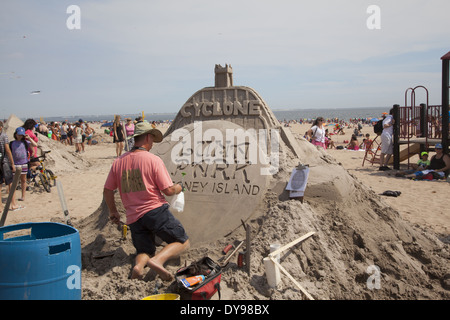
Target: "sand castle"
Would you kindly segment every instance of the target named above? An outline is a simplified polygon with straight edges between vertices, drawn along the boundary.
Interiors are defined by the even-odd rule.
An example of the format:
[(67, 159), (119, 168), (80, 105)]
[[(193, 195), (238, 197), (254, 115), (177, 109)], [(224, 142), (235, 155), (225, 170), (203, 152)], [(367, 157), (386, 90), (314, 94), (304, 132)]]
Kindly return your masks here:
[[(233, 86), (231, 67), (216, 66), (216, 86), (205, 88), (195, 93), (182, 107), (173, 123), (164, 136), (164, 141), (152, 150), (163, 158), (174, 180), (183, 183), (186, 188), (186, 211), (177, 215), (182, 221), (194, 243), (193, 247), (177, 261), (167, 266), (168, 270), (175, 272), (180, 266), (206, 256), (219, 261), (223, 247), (246, 237), (240, 219), (244, 220), (252, 227), (251, 258), (250, 274), (231, 262), (222, 277), (222, 298), (235, 300), (250, 299), (304, 299), (305, 295), (286, 277), (282, 277), (281, 283), (275, 289), (268, 286), (263, 261), (268, 256), (270, 244), (277, 243), (283, 245), (311, 231), (316, 232), (310, 239), (284, 252), (280, 264), (316, 299), (450, 299), (449, 247), (433, 235), (405, 221), (376, 194), (348, 173), (337, 161), (302, 138), (280, 127), (266, 104), (253, 89)], [(125, 241), (119, 240), (117, 227), (109, 222), (107, 209), (104, 202), (93, 214), (78, 224), (82, 240), (83, 270), (83, 299), (140, 299), (152, 293), (160, 281), (150, 271), (143, 282), (129, 279), (134, 252), (129, 236)], [(203, 158), (204, 152), (215, 140), (201, 139), (201, 157), (195, 160), (195, 133), (204, 135), (207, 130), (214, 138), (226, 136), (227, 130), (268, 130), (269, 134), (278, 134), (278, 162), (271, 175), (261, 175), (261, 169), (270, 168), (273, 162), (240, 163), (210, 164), (194, 161)], [(290, 199), (285, 188), (292, 171), (300, 162), (309, 165), (310, 171), (304, 203)], [(219, 143), (208, 155), (216, 159), (225, 147)], [(173, 163), (172, 151), (191, 162)], [(172, 286), (165, 282), (158, 292), (171, 292)], [(233, 144), (235, 150), (250, 144)], [(118, 209), (124, 210), (117, 196)], [(220, 182), (223, 189), (217, 189)]]
[(182, 107), (164, 136), (164, 140), (153, 147), (152, 152), (163, 159), (173, 179), (184, 186), (186, 190), (186, 210), (177, 216), (190, 232), (192, 243), (219, 239), (249, 218), (261, 202), (268, 189), (273, 187), (274, 178), (280, 169), (280, 157), (287, 145), (296, 158), (301, 155), (295, 153), (299, 148), (295, 139), (281, 127), (271, 110), (257, 92), (249, 87), (239, 86), (232, 86), (232, 67), (227, 65), (223, 67), (215, 65), (215, 86), (203, 88), (190, 97)]

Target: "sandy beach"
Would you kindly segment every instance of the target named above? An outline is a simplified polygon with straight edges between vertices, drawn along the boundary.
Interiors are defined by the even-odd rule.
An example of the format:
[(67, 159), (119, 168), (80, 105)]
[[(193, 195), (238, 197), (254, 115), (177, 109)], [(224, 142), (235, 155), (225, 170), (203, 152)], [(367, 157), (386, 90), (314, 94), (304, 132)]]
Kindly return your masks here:
[[(311, 228), (323, 227), (318, 244), (312, 239), (298, 250), (305, 253), (307, 258), (300, 256), (300, 252), (286, 258), (285, 263), (291, 266), (291, 270), (313, 294), (316, 299), (416, 299), (439, 299), (450, 296), (448, 269), (434, 266), (437, 282), (419, 280), (416, 285), (431, 286), (431, 290), (417, 293), (406, 278), (396, 276), (397, 268), (384, 264), (385, 281), (396, 279), (394, 284), (375, 292), (365, 289), (351, 288), (351, 281), (339, 286), (340, 276), (330, 277), (331, 268), (325, 267), (325, 262), (312, 271), (305, 270), (312, 264), (310, 260), (321, 261), (316, 251), (324, 250), (325, 240), (333, 229), (352, 227), (353, 221), (348, 223), (343, 221), (347, 209), (357, 212), (359, 201), (361, 211), (371, 211), (366, 208), (376, 206), (375, 212), (393, 212), (395, 223), (394, 233), (405, 243), (409, 243), (406, 238), (419, 239), (410, 229), (428, 239), (434, 239), (438, 249), (432, 246), (420, 248), (428, 259), (429, 251), (441, 250), (443, 259), (448, 259), (448, 246), (450, 234), (450, 214), (447, 197), (450, 185), (447, 181), (413, 181), (395, 176), (395, 170), (380, 172), (377, 166), (367, 162), (362, 166), (365, 152), (359, 151), (330, 149), (320, 153), (332, 163), (348, 172), (352, 185), (364, 191), (356, 192), (349, 188), (348, 197), (355, 197), (347, 208), (347, 199), (340, 204), (339, 213), (332, 213), (332, 200), (339, 203), (331, 193), (328, 197), (321, 197), (307, 187), (305, 194), (305, 203), (300, 205), (292, 201), (281, 202), (268, 196), (264, 202), (267, 206), (266, 213), (281, 214), (298, 222), (287, 222), (293, 229), (293, 234), (299, 236)], [(110, 167), (115, 158), (115, 147), (110, 136), (104, 133), (99, 124), (92, 124), (95, 131), (94, 139), (99, 143), (91, 146), (85, 145), (85, 153), (77, 154), (74, 146), (66, 146), (39, 135), (39, 145), (42, 150), (51, 150), (47, 166), (54, 171), (62, 185), (72, 224), (81, 231), (83, 253), (83, 299), (140, 299), (152, 293), (155, 286), (155, 277), (150, 276), (144, 281), (128, 280), (134, 253), (130, 240), (120, 243), (120, 232), (108, 222), (102, 202), (103, 186)], [(287, 278), (283, 277), (282, 289), (274, 290), (267, 287), (261, 256), (267, 255), (269, 241), (276, 239), (281, 243), (289, 243), (289, 230), (283, 238), (279, 231), (286, 227), (280, 226), (270, 235), (270, 229), (265, 229), (266, 235), (260, 234), (255, 235), (254, 246), (262, 245), (260, 249), (255, 249), (254, 265), (252, 269), (253, 277), (249, 278), (242, 270), (229, 271), (223, 275), (223, 298), (236, 300), (243, 299), (301, 299), (302, 295)], [(63, 214), (56, 187), (49, 193), (33, 186), (26, 194), (25, 200), (20, 202), (24, 209), (8, 213), (6, 225), (28, 222), (52, 221), (63, 222)], [(350, 272), (349, 277), (360, 283), (365, 282), (357, 278), (365, 272), (359, 260), (369, 260), (383, 266), (381, 260), (369, 256), (370, 240), (365, 240), (366, 245), (355, 249), (351, 240), (348, 248), (336, 246), (340, 254), (353, 255), (358, 254), (365, 258), (335, 266), (336, 271)], [(168, 268), (175, 270), (188, 261), (206, 254), (220, 259), (223, 246), (233, 240), (239, 239), (240, 233), (236, 233), (229, 238), (206, 246), (195, 247)], [(307, 221), (294, 217), (298, 206), (309, 215), (316, 210), (324, 214), (322, 218), (330, 224), (326, 227), (312, 217)], [(311, 124), (291, 124), (290, 129), (300, 143), (308, 143), (301, 137)], [(343, 140), (350, 140), (352, 130), (348, 129), (345, 135), (336, 135), (332, 137), (336, 145), (346, 145)], [(114, 258), (96, 259), (92, 258), (93, 253), (114, 251)], [(399, 197), (377, 196), (387, 190), (402, 191)], [(270, 221), (271, 216), (251, 220), (255, 225)], [(371, 126), (365, 125), (361, 131), (375, 136)], [(160, 292), (170, 292), (170, 284), (164, 284)], [(2, 203), (6, 202), (7, 195), (3, 185), (2, 192)], [(320, 202), (326, 203), (329, 211), (325, 214)], [(166, 132), (168, 126), (159, 126), (160, 131)], [(326, 252), (330, 255), (337, 258), (338, 252)], [(353, 227), (364, 238), (363, 230)], [(302, 267), (298, 272), (294, 272), (296, 264)], [(374, 225), (373, 233), (382, 232)], [(409, 268), (419, 268), (414, 261)], [(97, 227), (99, 220), (103, 222), (102, 228)], [(400, 259), (393, 252), (393, 260)], [(374, 243), (374, 248), (385, 244)], [(425, 270), (429, 276), (433, 271)], [(313, 170), (310, 175), (318, 174)]]

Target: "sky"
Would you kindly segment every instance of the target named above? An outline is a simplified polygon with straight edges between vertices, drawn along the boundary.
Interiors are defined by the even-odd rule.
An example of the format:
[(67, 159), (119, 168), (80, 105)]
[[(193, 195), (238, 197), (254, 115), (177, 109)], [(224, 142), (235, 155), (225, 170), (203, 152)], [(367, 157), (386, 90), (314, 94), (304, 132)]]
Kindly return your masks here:
[[(337, 0), (302, 1), (298, 0), (238, 0), (217, 1), (209, 0), (106, 0), (100, 1), (66, 0), (0, 0), (0, 118), (8, 118), (11, 113), (23, 118), (38, 117), (117, 114), (164, 113), (178, 112), (182, 105), (198, 90), (214, 85), (214, 68), (216, 64), (232, 65), (234, 85), (248, 86), (256, 90), (271, 109), (301, 109), (391, 107), (395, 104), (405, 105), (405, 90), (421, 85), (428, 89), (430, 104), (441, 104), (442, 56), (450, 51), (450, 0), (397, 0), (393, 1)], [(425, 90), (417, 90), (416, 103), (426, 102)]]

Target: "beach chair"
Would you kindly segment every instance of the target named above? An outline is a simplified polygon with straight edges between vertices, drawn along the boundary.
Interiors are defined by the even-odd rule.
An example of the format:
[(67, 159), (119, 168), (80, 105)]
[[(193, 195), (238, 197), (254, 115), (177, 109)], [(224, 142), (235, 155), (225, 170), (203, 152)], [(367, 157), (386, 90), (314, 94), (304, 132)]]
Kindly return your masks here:
[(373, 140), (371, 144), (367, 147), (363, 160), (362, 165), (363, 167), (366, 160), (372, 164), (372, 165), (375, 163), (379, 163), (380, 159), (380, 157), (378, 153), (381, 149), (381, 140), (379, 143), (377, 138), (381, 136), (377, 135)]

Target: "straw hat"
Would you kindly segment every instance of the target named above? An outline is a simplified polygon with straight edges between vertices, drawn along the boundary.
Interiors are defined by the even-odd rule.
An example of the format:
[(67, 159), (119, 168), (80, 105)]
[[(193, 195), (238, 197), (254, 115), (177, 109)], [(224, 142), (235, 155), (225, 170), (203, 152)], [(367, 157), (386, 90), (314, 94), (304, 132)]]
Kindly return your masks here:
[(162, 141), (163, 140), (163, 136), (160, 130), (152, 128), (151, 124), (146, 121), (136, 123), (134, 133), (131, 137), (134, 137), (149, 133), (150, 134), (154, 136), (154, 140), (153, 141), (157, 143)]

